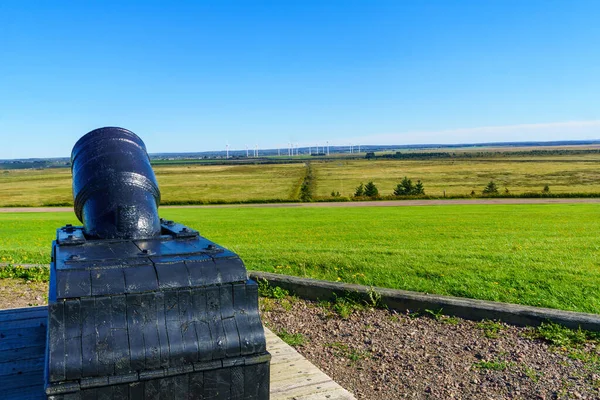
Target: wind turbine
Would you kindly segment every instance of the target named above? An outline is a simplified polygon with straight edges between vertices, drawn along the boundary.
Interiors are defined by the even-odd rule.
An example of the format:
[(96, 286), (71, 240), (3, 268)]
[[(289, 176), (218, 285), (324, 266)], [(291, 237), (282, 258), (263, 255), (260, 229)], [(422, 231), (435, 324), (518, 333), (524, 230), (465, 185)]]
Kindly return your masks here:
[(226, 159), (230, 158), (229, 157), (229, 144), (226, 144)]
[(248, 159), (249, 155), (248, 146), (246, 144), (246, 156)]
[(330, 142), (326, 141), (327, 146), (327, 150), (326, 155), (329, 156), (329, 143)]

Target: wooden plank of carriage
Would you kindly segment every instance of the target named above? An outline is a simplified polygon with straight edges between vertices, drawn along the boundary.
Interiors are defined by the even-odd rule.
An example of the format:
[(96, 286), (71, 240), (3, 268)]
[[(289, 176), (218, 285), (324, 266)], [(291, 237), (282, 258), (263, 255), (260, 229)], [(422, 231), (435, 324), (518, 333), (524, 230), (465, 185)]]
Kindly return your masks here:
[[(27, 308), (0, 310), (0, 397), (7, 399), (32, 400), (45, 399), (43, 387), (44, 355), (46, 343), (47, 307), (32, 307)], [(353, 399), (355, 397), (336, 383), (269, 330), (265, 329), (267, 341), (267, 350), (272, 354), (271, 367), (271, 400), (308, 400), (319, 399), (340, 400)]]

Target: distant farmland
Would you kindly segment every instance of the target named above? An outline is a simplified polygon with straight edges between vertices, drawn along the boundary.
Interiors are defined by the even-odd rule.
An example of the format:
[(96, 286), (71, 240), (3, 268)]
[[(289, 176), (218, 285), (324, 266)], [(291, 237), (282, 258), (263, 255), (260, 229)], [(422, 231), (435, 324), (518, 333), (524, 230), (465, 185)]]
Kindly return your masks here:
[[(331, 198), (331, 192), (339, 192), (342, 197), (351, 197), (357, 185), (373, 180), (382, 195), (389, 195), (404, 176), (424, 182), (425, 194), (433, 196), (469, 196), (473, 190), (477, 195), (490, 180), (494, 180), (503, 194), (506, 188), (512, 194), (540, 192), (547, 183), (552, 193), (600, 193), (600, 154), (558, 155), (524, 156), (504, 155), (500, 157), (452, 158), (413, 160), (382, 160), (348, 159), (314, 160), (310, 161), (314, 179), (313, 186), (313, 198), (317, 200)], [(162, 165), (154, 166), (161, 189), (163, 204), (259, 201), (298, 201), (300, 193), (300, 187), (308, 170), (305, 163), (287, 164), (201, 165)], [(70, 172), (68, 168), (33, 170), (0, 170), (0, 206), (33, 206), (71, 204)]]

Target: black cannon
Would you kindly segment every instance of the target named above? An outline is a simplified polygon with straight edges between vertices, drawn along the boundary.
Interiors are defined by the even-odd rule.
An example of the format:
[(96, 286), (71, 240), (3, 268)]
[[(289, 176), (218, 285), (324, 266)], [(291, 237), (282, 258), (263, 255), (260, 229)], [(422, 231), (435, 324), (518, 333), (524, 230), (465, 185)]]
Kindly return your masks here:
[(120, 128), (102, 128), (86, 134), (75, 145), (71, 155), (76, 216), (84, 223), (82, 227), (68, 225), (59, 229), (52, 247), (45, 381), (45, 391), (50, 399), (269, 399), (269, 354), (266, 350), (264, 331), (258, 313), (258, 293), (256, 283), (248, 279), (244, 264), (236, 254), (204, 238), (195, 230), (172, 221), (159, 219), (157, 211), (160, 199), (160, 192), (142, 140), (131, 132)]

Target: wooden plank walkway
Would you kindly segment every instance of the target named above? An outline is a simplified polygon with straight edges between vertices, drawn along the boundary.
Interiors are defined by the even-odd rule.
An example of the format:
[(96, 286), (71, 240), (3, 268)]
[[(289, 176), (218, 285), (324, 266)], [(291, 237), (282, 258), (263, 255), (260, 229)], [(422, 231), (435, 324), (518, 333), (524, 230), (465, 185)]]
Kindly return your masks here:
[(267, 349), (272, 355), (271, 365), (270, 400), (313, 400), (320, 399), (337, 400), (356, 399), (353, 395), (344, 389), (295, 350), (284, 342), (272, 332), (265, 328), (267, 343)]
[[(0, 399), (9, 400), (45, 400), (43, 386), (44, 354), (46, 343), (47, 307), (31, 307), (19, 309), (0, 310)], [(292, 348), (266, 328), (267, 350), (272, 354), (271, 367), (271, 400), (315, 400), (319, 399), (334, 400), (354, 399), (353, 395), (341, 387)]]

